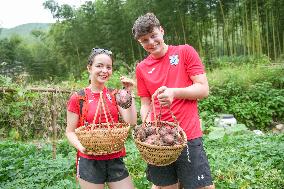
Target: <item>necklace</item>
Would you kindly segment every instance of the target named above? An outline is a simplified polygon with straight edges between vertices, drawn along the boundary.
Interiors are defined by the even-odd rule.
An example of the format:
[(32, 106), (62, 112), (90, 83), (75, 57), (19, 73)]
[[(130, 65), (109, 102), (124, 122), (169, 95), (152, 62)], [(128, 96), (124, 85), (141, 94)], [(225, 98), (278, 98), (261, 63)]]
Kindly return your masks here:
[(92, 96), (94, 97), (95, 94), (99, 94), (99, 92), (98, 92), (94, 90), (93, 90), (91, 86), (87, 87), (89, 88)]

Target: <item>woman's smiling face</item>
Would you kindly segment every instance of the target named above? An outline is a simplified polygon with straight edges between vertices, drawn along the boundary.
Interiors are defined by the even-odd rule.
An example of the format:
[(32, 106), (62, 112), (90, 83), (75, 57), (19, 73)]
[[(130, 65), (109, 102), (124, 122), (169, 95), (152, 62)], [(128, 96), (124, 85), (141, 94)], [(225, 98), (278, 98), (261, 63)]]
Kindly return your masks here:
[(102, 53), (103, 54), (99, 54), (94, 57), (92, 65), (90, 65), (88, 66), (88, 70), (90, 74), (91, 80), (93, 83), (100, 84), (104, 84), (109, 79), (112, 74), (112, 61), (111, 57), (106, 54)]

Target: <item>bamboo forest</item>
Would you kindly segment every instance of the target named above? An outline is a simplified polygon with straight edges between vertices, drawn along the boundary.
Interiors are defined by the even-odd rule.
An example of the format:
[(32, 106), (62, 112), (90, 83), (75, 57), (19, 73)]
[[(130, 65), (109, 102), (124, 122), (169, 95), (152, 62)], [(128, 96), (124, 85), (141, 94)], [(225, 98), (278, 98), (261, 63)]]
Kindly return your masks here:
[(53, 0), (47, 0), (44, 5), (59, 22), (51, 26), (48, 32), (33, 31), (34, 38), (38, 39), (37, 43), (26, 44), (18, 38), (2, 39), (0, 44), (1, 62), (7, 62), (12, 68), (14, 64), (20, 64), (33, 79), (40, 80), (53, 78), (61, 80), (69, 77), (71, 73), (77, 78), (85, 68), (85, 61), (92, 47), (102, 47), (112, 50), (116, 58), (117, 66), (122, 65), (129, 70), (135, 63), (143, 58), (146, 54), (140, 46), (133, 38), (131, 31), (134, 20), (143, 13), (152, 12), (159, 18), (166, 33), (166, 44), (190, 44), (197, 50), (203, 58), (205, 65), (214, 66), (214, 58), (224, 56), (259, 56), (264, 55), (275, 60), (283, 55), (284, 37), (284, 5), (284, 1), (268, 0), (238, 0), (234, 1), (224, 0), (192, 1), (180, 0), (165, 0), (161, 1), (153, 0), (146, 1), (134, 0), (106, 0), (88, 1), (80, 7), (76, 9), (66, 4), (60, 6)]

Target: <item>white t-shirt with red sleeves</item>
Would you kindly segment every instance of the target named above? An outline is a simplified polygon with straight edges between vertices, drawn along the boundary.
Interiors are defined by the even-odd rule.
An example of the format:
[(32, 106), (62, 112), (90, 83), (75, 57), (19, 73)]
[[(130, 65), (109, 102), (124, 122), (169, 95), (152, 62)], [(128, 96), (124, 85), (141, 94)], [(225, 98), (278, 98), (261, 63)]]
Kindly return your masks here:
[[(168, 51), (163, 57), (156, 59), (151, 55), (150, 55), (138, 64), (136, 70), (137, 85), (138, 95), (141, 97), (151, 97), (153, 94), (159, 87), (164, 86), (171, 88), (183, 88), (192, 85), (193, 83), (189, 77), (205, 73), (204, 67), (198, 54), (194, 48), (188, 45), (180, 45), (178, 46), (168, 46)], [(188, 140), (200, 137), (202, 136), (202, 132), (198, 115), (197, 100), (178, 99), (174, 99), (170, 109), (176, 117), (181, 127), (187, 135)], [(171, 115), (168, 107), (162, 107), (161, 112), (161, 120), (174, 122), (174, 120)], [(160, 111), (160, 106), (156, 97), (154, 102), (157, 115)], [(153, 112), (151, 118), (153, 119)]]
[[(86, 88), (85, 91), (85, 95), (88, 106), (87, 114), (85, 118), (86, 120), (89, 124), (93, 123), (95, 114), (100, 96), (100, 94), (98, 93), (92, 93), (90, 89), (91, 88)], [(112, 119), (109, 114), (108, 112), (107, 114), (108, 122), (112, 122), (113, 117), (113, 122), (118, 122), (119, 117), (118, 114), (118, 110), (116, 102), (113, 98), (114, 98), (108, 90), (109, 89), (105, 88), (103, 90), (103, 97), (106, 104), (105, 104), (110, 111), (110, 112), (112, 116)], [(87, 155), (82, 153), (78, 151), (78, 155), (85, 158), (90, 159), (101, 160), (105, 160), (117, 158), (127, 155), (124, 147), (120, 152), (104, 155)], [(76, 114), (80, 115), (80, 108), (78, 96), (77, 94), (73, 94), (70, 98), (67, 104), (67, 110)], [(100, 122), (100, 123), (104, 123), (106, 122), (106, 118), (103, 112), (103, 110), (101, 113), (97, 115), (95, 122), (96, 124)], [(78, 127), (80, 126), (78, 122)]]

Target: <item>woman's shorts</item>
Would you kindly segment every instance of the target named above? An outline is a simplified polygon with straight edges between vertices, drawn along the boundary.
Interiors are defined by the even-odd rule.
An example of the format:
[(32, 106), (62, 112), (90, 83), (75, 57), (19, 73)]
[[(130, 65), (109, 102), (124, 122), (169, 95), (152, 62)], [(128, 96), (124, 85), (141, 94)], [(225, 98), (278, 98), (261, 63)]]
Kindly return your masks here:
[(92, 160), (81, 157), (79, 157), (78, 160), (77, 173), (77, 177), (82, 179), (88, 182), (96, 184), (103, 184), (106, 182), (116, 182), (122, 180), (127, 177), (129, 176), (129, 174), (127, 168), (126, 168), (122, 158), (118, 158), (110, 160)]
[(187, 146), (183, 150), (181, 154), (175, 162), (167, 166), (160, 166), (148, 165), (146, 172), (148, 180), (154, 184), (158, 186), (166, 186), (174, 184), (180, 181), (184, 189), (193, 189), (201, 187), (208, 186), (213, 184), (209, 165), (207, 157), (203, 147), (202, 138), (197, 138), (192, 140), (188, 141)]

